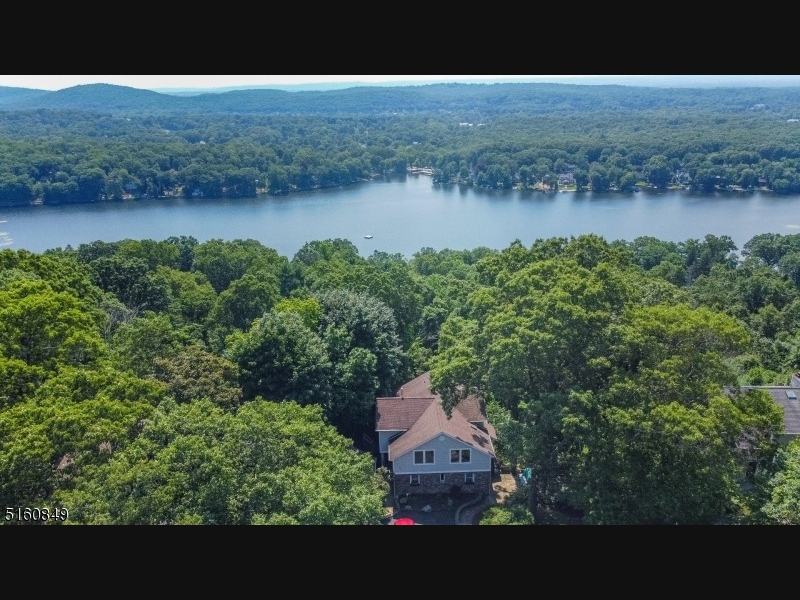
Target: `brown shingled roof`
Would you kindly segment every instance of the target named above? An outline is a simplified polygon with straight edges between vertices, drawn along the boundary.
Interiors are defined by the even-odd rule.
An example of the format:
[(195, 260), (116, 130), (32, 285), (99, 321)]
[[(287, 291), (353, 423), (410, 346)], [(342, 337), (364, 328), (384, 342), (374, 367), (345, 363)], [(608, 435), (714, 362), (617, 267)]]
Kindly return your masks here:
[(397, 396), (408, 397), (430, 397), (434, 396), (430, 387), (430, 371), (424, 373), (412, 380), (404, 384), (397, 392)]
[[(422, 414), (431, 402), (441, 403), (441, 397), (430, 390), (430, 372), (428, 371), (401, 386), (394, 397), (385, 397), (377, 398), (376, 423), (376, 431), (408, 430)], [(492, 439), (496, 439), (496, 431), (486, 418), (484, 401), (476, 396), (472, 395), (460, 401), (453, 412), (459, 411), (470, 423), (480, 423), (484, 425)], [(402, 397), (402, 404), (396, 401)]]
[(444, 434), (464, 442), (481, 451), (494, 457), (494, 452), (491, 440), (487, 434), (473, 425), (460, 413), (455, 410), (450, 418), (448, 418), (439, 401), (432, 401), (420, 417), (405, 434), (389, 445), (389, 460), (394, 460), (394, 457), (402, 455), (439, 435)]
[[(376, 431), (406, 431), (389, 446), (390, 461), (392, 455), (400, 455), (440, 434), (444, 434), (463, 441), (482, 451), (494, 456), (492, 441), (497, 436), (494, 429), (487, 421), (483, 401), (474, 395), (461, 401), (452, 412), (452, 416), (448, 418), (441, 404), (441, 397), (430, 390), (430, 372), (426, 372), (406, 383), (398, 389), (397, 396), (377, 398), (376, 417)], [(480, 423), (487, 428), (485, 432), (471, 423)]]
[(414, 398), (405, 397), (401, 399), (398, 395), (398, 397), (377, 398), (376, 417), (376, 431), (408, 430), (419, 418), (423, 413), (436, 399), (432, 397)]
[(483, 401), (475, 395), (471, 395), (461, 401), (455, 408), (469, 421), (471, 422), (486, 421), (486, 415)]

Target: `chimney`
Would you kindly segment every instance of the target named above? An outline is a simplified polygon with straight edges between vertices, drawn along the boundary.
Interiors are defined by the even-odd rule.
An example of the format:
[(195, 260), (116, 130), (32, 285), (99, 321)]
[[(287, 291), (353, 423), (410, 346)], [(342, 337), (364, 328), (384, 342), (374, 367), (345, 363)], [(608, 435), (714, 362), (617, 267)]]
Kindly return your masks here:
[(793, 387), (800, 387), (800, 372), (796, 372), (792, 374), (791, 379), (790, 385)]
[(399, 394), (400, 398), (403, 398), (403, 388), (402, 385), (399, 391)]

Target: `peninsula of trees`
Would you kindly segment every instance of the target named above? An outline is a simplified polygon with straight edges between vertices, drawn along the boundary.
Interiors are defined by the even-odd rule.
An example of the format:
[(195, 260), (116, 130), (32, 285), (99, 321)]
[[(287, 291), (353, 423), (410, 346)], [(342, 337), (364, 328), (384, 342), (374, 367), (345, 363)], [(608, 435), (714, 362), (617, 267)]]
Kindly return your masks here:
[(357, 88), (319, 92), (249, 90), (184, 97), (103, 84), (78, 86), (55, 92), (0, 87), (0, 206), (46, 203), (101, 202), (132, 198), (252, 196), (257, 193), (282, 194), (298, 190), (350, 185), (370, 178), (415, 167), (433, 169), (433, 182), (500, 188), (527, 187), (547, 190), (565, 186), (580, 190), (630, 190), (637, 186), (682, 186), (704, 191), (735, 189), (772, 191), (778, 194), (800, 193), (800, 88), (642, 88), (625, 86), (512, 83), (504, 84), (438, 84), (389, 88)]

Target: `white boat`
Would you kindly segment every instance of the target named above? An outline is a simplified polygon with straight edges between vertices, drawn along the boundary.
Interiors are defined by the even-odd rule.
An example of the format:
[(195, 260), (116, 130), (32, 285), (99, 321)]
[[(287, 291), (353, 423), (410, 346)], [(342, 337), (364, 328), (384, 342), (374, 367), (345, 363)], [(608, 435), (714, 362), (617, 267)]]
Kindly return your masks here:
[(365, 235), (364, 238), (367, 239), (372, 239), (373, 237), (373, 235)]

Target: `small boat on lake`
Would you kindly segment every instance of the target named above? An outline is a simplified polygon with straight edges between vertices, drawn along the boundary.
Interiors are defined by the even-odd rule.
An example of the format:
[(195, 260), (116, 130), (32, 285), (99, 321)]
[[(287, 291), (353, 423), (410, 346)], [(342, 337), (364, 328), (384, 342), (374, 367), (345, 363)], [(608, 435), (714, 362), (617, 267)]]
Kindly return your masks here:
[(367, 239), (372, 239), (373, 237), (373, 235), (365, 235), (364, 238)]

